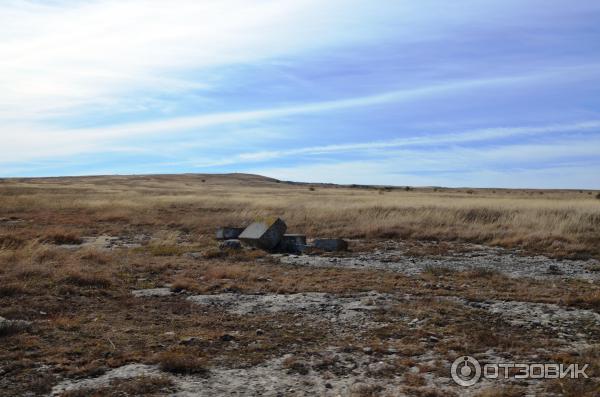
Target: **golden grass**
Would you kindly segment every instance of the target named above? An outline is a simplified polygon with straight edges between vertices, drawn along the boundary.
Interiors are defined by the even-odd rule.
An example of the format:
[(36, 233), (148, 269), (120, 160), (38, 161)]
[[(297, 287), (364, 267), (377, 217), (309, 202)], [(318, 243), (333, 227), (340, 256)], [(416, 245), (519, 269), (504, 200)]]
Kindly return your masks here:
[[(210, 236), (220, 224), (242, 225), (260, 217), (282, 216), (291, 230), (315, 236), (341, 236), (349, 238), (382, 238), (433, 239), (443, 241), (465, 241), (523, 248), (557, 257), (571, 257), (600, 256), (600, 249), (596, 243), (600, 238), (600, 201), (592, 191), (557, 191), (415, 188), (409, 190), (319, 185), (312, 191), (304, 185), (289, 184), (255, 176), (182, 175), (156, 176), (55, 178), (4, 180), (0, 184), (0, 215), (25, 219), (61, 228), (58, 232), (39, 238), (76, 243), (80, 235), (116, 231), (125, 225), (151, 227), (161, 230), (168, 226), (171, 234), (186, 229), (202, 236)], [(178, 253), (167, 248), (175, 238), (175, 233), (160, 237), (162, 244), (155, 250), (157, 255), (173, 255)], [(18, 235), (0, 236), (0, 244), (8, 246), (19, 245)]]

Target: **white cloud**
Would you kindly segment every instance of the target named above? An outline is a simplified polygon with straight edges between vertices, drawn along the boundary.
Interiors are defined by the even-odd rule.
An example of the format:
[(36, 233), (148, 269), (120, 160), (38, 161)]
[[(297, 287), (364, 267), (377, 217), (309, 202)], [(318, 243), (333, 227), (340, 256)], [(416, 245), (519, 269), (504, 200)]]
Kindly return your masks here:
[[(0, 3), (0, 160), (3, 174), (10, 173), (8, 166), (29, 161), (53, 159), (61, 161), (70, 156), (111, 151), (154, 151), (157, 144), (145, 144), (144, 139), (171, 139), (171, 151), (189, 143), (176, 141), (182, 131), (195, 133), (203, 142), (202, 161), (185, 160), (197, 166), (244, 164), (300, 155), (308, 156), (350, 152), (387, 151), (439, 143), (458, 144), (514, 136), (561, 133), (567, 131), (589, 132), (597, 128), (599, 121), (560, 125), (497, 128), (394, 140), (319, 146), (285, 150), (242, 151), (243, 144), (283, 138), (276, 132), (253, 128), (252, 133), (234, 132), (225, 137), (217, 136), (209, 127), (229, 125), (248, 130), (257, 122), (287, 117), (392, 103), (414, 102), (433, 97), (452, 98), (457, 92), (510, 86), (521, 87), (529, 83), (564, 81), (599, 72), (596, 64), (538, 70), (526, 69), (529, 73), (464, 80), (445, 81), (369, 95), (322, 101), (317, 98), (310, 102), (278, 107), (273, 105), (260, 109), (247, 108), (236, 112), (223, 111), (186, 117), (118, 124), (91, 128), (59, 128), (90, 112), (118, 113), (167, 106), (161, 99), (162, 94), (184, 94), (190, 90), (204, 90), (211, 99), (219, 99), (220, 68), (225, 65), (258, 65), (265, 60), (276, 59), (285, 62), (286, 58), (336, 47), (393, 40), (395, 44), (450, 38), (453, 29), (464, 33), (464, 24), (494, 27), (515, 21), (537, 23), (533, 15), (545, 12), (539, 0), (525, 8), (520, 1), (443, 2), (438, 1), (370, 3), (358, 0), (333, 0), (325, 2), (314, 0), (201, 0), (180, 0), (173, 2), (153, 0), (35, 1), (6, 0)], [(224, 158), (211, 157), (210, 146), (226, 148), (232, 154)], [(378, 172), (377, 163), (357, 163), (365, 179), (367, 170)], [(486, 152), (489, 158), (500, 158), (507, 154), (500, 149)], [(478, 154), (449, 150), (449, 154), (477, 158)], [(402, 154), (415, 160), (417, 151), (410, 150)], [(514, 155), (528, 156), (516, 147)], [(540, 156), (550, 156), (538, 146)], [(410, 81), (403, 86), (422, 83)]]
[[(126, 111), (136, 94), (175, 92), (212, 87), (213, 82), (206, 69), (229, 64), (247, 64), (266, 59), (321, 49), (393, 37), (394, 41), (413, 42), (444, 37), (446, 31), (459, 28), (464, 21), (474, 24), (481, 23), (491, 16), (497, 24), (501, 17), (508, 21), (517, 13), (527, 15), (527, 9), (515, 7), (516, 1), (486, 2), (477, 6), (436, 1), (406, 2), (370, 4), (359, 0), (289, 0), (285, 1), (269, 0), (180, 0), (173, 2), (154, 0), (112, 0), (41, 2), (8, 0), (0, 3), (0, 116), (11, 120), (56, 117), (75, 113), (85, 107), (111, 108), (116, 112)], [(194, 77), (184, 77), (191, 71), (195, 71)]]
[(237, 156), (237, 161), (259, 161), (301, 155), (315, 155), (333, 153), (354, 152), (381, 149), (397, 148), (424, 145), (457, 144), (473, 142), (481, 142), (496, 139), (516, 136), (541, 135), (569, 132), (596, 132), (600, 130), (600, 120), (589, 121), (567, 124), (555, 124), (540, 126), (521, 126), (486, 128), (455, 133), (430, 135), (371, 142), (318, 146), (276, 151), (265, 151), (249, 153), (243, 153)]
[[(64, 129), (53, 129), (35, 124), (6, 123), (1, 134), (9, 138), (0, 149), (0, 153), (4, 162), (21, 161), (49, 156), (64, 156), (104, 150), (114, 150), (123, 145), (123, 140), (137, 136), (148, 137), (153, 134), (174, 133), (195, 129), (210, 142), (219, 143), (222, 139), (207, 131), (207, 127), (272, 119), (290, 116), (332, 111), (391, 103), (399, 103), (437, 96), (450, 96), (460, 91), (501, 86), (546, 78), (556, 72), (547, 70), (534, 74), (483, 79), (462, 80), (402, 90), (397, 90), (366, 96), (301, 104), (283, 107), (235, 112), (225, 112), (186, 117), (177, 117), (165, 120), (130, 123), (94, 128)], [(538, 127), (519, 127), (484, 129), (440, 136), (420, 137), (386, 141), (312, 147), (279, 151), (266, 151), (250, 153), (242, 153), (227, 160), (219, 160), (216, 164), (227, 164), (243, 161), (262, 160), (302, 154), (352, 151), (373, 148), (392, 147), (439, 142), (455, 142), (483, 140), (519, 134), (548, 133), (567, 130), (584, 131), (599, 127), (600, 121), (589, 121), (566, 125), (553, 125)], [(238, 145), (244, 141), (244, 137), (240, 137)]]
[[(199, 71), (225, 64), (250, 63), (267, 58), (368, 39), (379, 31), (376, 21), (385, 12), (372, 6), (372, 13), (354, 14), (356, 1), (333, 1), (325, 3), (316, 0), (262, 1), (228, 0), (180, 0), (173, 2), (150, 0), (98, 0), (89, 2), (54, 2), (49, 5), (39, 2), (4, 1), (0, 7), (0, 117), (16, 119), (27, 117), (54, 117), (72, 113), (84, 106), (109, 106), (115, 109), (124, 104), (124, 96), (138, 91), (169, 92), (210, 87), (211, 81), (207, 74)], [(189, 70), (198, 72), (193, 79), (178, 77)]]
[(442, 149), (424, 147), (393, 150), (383, 149), (370, 152), (367, 159), (346, 161), (334, 160), (297, 164), (286, 167), (252, 167), (251, 172), (285, 180), (312, 182), (412, 185), (419, 186), (454, 186), (566, 188), (592, 188), (597, 189), (600, 184), (600, 162), (589, 162), (600, 151), (600, 136), (586, 139), (576, 140), (559, 139), (546, 143), (511, 143), (500, 146), (480, 147), (475, 148), (450, 145)]

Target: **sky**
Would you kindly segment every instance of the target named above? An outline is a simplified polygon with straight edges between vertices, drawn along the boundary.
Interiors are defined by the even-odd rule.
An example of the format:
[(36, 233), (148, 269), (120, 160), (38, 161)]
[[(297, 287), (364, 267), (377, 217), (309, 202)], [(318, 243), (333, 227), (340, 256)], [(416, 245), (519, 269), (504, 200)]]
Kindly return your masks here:
[(154, 1), (150, 0), (1, 0), (0, 5), (0, 177), (120, 174), (247, 172), (293, 181), (394, 185), (600, 189), (600, 3), (596, 0), (372, 0), (201, 0)]

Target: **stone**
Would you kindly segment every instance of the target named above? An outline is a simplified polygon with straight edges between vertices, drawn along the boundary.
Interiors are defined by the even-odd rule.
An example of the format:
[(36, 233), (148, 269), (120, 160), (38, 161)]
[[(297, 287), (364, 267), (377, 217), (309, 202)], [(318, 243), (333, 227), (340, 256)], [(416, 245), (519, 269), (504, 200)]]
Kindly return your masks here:
[(217, 229), (216, 234), (216, 239), (218, 240), (222, 240), (237, 239), (239, 236), (244, 230), (244, 228), (236, 227), (221, 227)]
[(235, 239), (230, 239), (223, 241), (219, 246), (219, 248), (224, 249), (241, 249), (242, 247), (241, 243), (239, 240)]
[(131, 294), (135, 296), (136, 297), (155, 297), (168, 296), (173, 295), (173, 293), (169, 287), (162, 287), (158, 288), (155, 288), (135, 290), (131, 291)]
[(372, 363), (368, 365), (368, 370), (371, 374), (376, 375), (384, 375), (384, 374), (393, 372), (395, 368), (391, 365), (385, 362), (381, 361), (373, 363)]
[(31, 326), (31, 322), (23, 320), (10, 320), (0, 317), (0, 336), (13, 334), (28, 330)]
[(279, 218), (266, 220), (255, 222), (250, 225), (239, 235), (239, 239), (248, 245), (266, 250), (273, 250), (281, 240), (287, 228), (285, 222)]
[(220, 338), (221, 341), (227, 342), (235, 340), (235, 337), (233, 335), (229, 334), (222, 334)]
[(201, 338), (190, 336), (192, 337), (185, 337), (180, 339), (179, 344), (181, 345), (190, 346), (195, 345), (199, 345), (203, 342)]
[(547, 270), (547, 274), (554, 275), (558, 275), (563, 274), (563, 273), (557, 265), (552, 264), (548, 266)]
[(329, 239), (318, 238), (313, 241), (313, 247), (325, 251), (344, 251), (348, 249), (348, 244), (345, 240), (337, 238)]
[(308, 246), (306, 240), (306, 235), (300, 234), (284, 234), (276, 248), (276, 250), (280, 252), (293, 253), (300, 253), (305, 251)]

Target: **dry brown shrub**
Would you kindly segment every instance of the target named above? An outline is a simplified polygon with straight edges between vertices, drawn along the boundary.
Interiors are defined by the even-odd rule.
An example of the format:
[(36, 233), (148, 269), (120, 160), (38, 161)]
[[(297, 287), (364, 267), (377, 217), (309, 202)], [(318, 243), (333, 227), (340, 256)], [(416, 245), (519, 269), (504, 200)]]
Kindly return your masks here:
[(57, 229), (52, 231), (47, 232), (45, 236), (41, 238), (41, 241), (45, 243), (60, 245), (67, 244), (79, 245), (83, 242), (82, 238), (74, 232), (60, 229)]
[(110, 287), (112, 283), (110, 279), (107, 275), (101, 273), (95, 272), (86, 271), (78, 270), (69, 270), (66, 275), (62, 280), (66, 283), (76, 286), (81, 287), (106, 288)]
[(161, 369), (168, 372), (178, 374), (194, 374), (208, 376), (209, 372), (207, 360), (203, 358), (190, 353), (175, 351), (171, 351), (167, 352), (163, 352), (158, 356), (157, 361)]
[(25, 245), (25, 241), (21, 238), (15, 236), (9, 235), (0, 235), (0, 250), (13, 250), (18, 249)]

